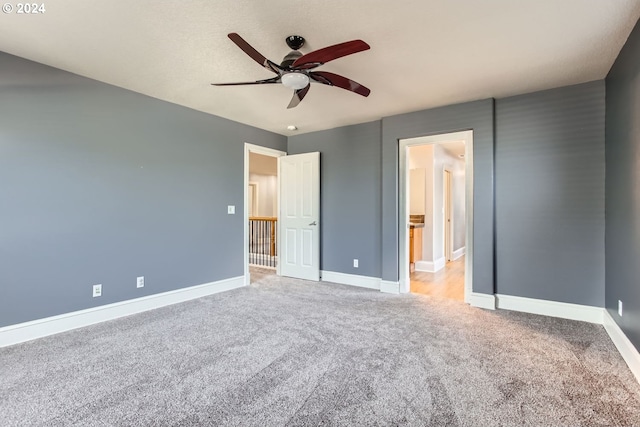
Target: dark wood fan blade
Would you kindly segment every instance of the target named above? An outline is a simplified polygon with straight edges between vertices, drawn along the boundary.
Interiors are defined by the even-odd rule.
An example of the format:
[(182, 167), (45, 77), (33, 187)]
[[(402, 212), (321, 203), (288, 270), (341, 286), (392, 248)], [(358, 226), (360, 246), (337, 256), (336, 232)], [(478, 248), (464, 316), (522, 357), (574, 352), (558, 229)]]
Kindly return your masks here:
[(250, 82), (245, 82), (223, 83), (213, 83), (210, 85), (219, 86), (226, 86), (247, 85), (267, 84), (276, 83), (280, 83), (280, 76), (272, 78)]
[(311, 69), (333, 60), (362, 51), (370, 49), (370, 46), (362, 40), (354, 40), (330, 46), (311, 52), (302, 56), (295, 61), (293, 63), (291, 67), (301, 69)]
[(306, 95), (308, 92), (310, 88), (310, 84), (307, 85), (307, 86), (301, 89), (295, 91), (293, 96), (287, 108), (289, 109), (292, 108), (296, 107)]
[(239, 35), (236, 33), (231, 33), (227, 35), (233, 42), (255, 61), (263, 67), (275, 73), (278, 73), (277, 69), (278, 69), (277, 65), (270, 61), (263, 55), (261, 54), (255, 49)]
[(321, 71), (317, 71), (308, 73), (312, 79), (316, 81), (327, 85), (339, 87), (349, 91), (351, 91), (366, 97), (371, 93), (370, 89), (358, 83), (343, 76), (329, 72)]

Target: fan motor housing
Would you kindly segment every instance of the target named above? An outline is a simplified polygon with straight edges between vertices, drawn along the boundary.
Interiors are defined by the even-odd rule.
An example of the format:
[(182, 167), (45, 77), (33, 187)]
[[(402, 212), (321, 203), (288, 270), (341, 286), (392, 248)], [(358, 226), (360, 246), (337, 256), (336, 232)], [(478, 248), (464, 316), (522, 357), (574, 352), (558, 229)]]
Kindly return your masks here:
[(302, 53), (296, 50), (293, 50), (285, 56), (283, 60), (280, 65), (281, 67), (285, 68), (289, 68), (298, 58), (302, 56)]

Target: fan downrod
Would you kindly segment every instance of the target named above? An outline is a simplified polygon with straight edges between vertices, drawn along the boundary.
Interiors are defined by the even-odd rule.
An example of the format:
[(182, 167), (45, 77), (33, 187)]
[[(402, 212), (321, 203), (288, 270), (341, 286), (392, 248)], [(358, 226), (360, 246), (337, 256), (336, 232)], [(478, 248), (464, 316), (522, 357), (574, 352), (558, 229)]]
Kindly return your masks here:
[(294, 35), (290, 35), (292, 36), (289, 36), (285, 39), (288, 46), (293, 50), (299, 50), (303, 45), (304, 47), (305, 40), (302, 36)]

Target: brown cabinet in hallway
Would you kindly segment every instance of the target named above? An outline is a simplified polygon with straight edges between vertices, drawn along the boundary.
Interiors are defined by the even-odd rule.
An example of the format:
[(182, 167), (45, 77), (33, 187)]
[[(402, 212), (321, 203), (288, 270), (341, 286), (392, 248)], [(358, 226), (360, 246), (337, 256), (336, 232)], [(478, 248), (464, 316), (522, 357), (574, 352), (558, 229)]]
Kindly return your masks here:
[(410, 264), (414, 264), (416, 260), (420, 260), (422, 257), (422, 228), (417, 228), (413, 226), (410, 226), (409, 239), (409, 252)]

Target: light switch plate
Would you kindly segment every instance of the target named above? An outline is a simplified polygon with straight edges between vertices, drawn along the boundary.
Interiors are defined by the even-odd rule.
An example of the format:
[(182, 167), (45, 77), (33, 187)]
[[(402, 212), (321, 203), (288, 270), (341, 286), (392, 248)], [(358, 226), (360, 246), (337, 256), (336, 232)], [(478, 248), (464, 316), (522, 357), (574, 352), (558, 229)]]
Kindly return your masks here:
[(235, 206), (233, 205), (229, 205), (228, 208), (228, 214), (235, 214)]

